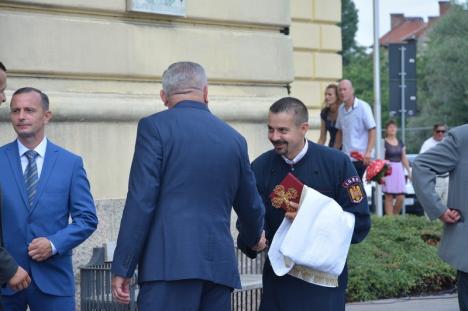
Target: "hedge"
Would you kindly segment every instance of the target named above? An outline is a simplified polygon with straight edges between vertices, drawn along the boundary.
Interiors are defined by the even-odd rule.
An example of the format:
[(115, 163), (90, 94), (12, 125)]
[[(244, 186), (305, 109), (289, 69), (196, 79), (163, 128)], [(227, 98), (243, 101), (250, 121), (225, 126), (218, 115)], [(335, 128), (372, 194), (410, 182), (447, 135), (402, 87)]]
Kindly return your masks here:
[(362, 301), (387, 298), (424, 295), (451, 289), (455, 286), (456, 271), (440, 259), (437, 254), (437, 245), (440, 240), (442, 229), (441, 221), (429, 221), (425, 217), (409, 216), (390, 217), (372, 218), (372, 228), (364, 241), (351, 247), (348, 260), (349, 279), (348, 286), (348, 301)]

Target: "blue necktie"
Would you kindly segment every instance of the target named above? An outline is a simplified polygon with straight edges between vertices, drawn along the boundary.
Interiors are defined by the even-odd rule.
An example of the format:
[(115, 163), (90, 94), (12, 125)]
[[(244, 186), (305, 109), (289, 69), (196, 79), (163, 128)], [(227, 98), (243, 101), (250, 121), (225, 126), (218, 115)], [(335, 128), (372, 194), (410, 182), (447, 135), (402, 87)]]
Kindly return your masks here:
[(36, 158), (39, 154), (33, 150), (28, 150), (25, 154), (28, 160), (28, 164), (24, 173), (26, 188), (29, 202), (29, 206), (31, 207), (36, 194), (37, 188), (38, 178), (38, 174), (36, 162)]

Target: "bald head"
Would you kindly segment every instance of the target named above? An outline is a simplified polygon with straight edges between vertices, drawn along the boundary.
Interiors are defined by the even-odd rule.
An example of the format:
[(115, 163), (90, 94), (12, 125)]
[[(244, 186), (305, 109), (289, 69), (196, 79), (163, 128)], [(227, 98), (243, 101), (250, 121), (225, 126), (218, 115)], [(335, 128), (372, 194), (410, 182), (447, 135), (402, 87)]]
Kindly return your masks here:
[(344, 79), (339, 82), (338, 88), (340, 99), (348, 107), (352, 106), (354, 101), (354, 90), (351, 81), (346, 79)]

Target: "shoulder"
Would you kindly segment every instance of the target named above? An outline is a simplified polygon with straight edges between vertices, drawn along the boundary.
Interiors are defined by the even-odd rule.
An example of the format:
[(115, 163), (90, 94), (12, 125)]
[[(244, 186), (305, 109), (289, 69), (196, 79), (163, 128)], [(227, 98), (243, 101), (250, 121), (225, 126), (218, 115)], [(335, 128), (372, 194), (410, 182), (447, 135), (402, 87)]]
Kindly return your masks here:
[(454, 128), (452, 129), (448, 132), (448, 136), (452, 136), (456, 139), (464, 143), (468, 141), (468, 124), (466, 124)]
[(372, 112), (372, 110), (370, 104), (363, 100), (358, 98), (356, 98), (357, 103), (358, 101), (358, 106), (360, 109), (366, 113)]
[(0, 151), (6, 150), (8, 149), (17, 147), (17, 143), (15, 139), (14, 141), (6, 144), (0, 147)]
[(55, 144), (51, 141), (48, 138), (47, 142), (47, 146), (46, 157), (48, 152), (58, 152), (61, 158), (69, 159), (75, 161), (80, 160), (81, 162), (81, 156), (78, 155), (60, 146)]
[(264, 167), (271, 161), (272, 157), (276, 154), (273, 149), (265, 152), (256, 158), (252, 163), (252, 168), (257, 169)]
[(314, 157), (320, 157), (318, 158), (326, 159), (325, 164), (329, 164), (334, 166), (337, 162), (340, 162), (345, 161), (350, 158), (346, 155), (346, 154), (339, 150), (324, 145), (320, 145), (315, 143), (311, 141), (308, 141), (308, 154), (313, 156)]
[(320, 111), (320, 115), (321, 119), (325, 120), (326, 119), (329, 112), (329, 108), (327, 107), (325, 108), (324, 108)]

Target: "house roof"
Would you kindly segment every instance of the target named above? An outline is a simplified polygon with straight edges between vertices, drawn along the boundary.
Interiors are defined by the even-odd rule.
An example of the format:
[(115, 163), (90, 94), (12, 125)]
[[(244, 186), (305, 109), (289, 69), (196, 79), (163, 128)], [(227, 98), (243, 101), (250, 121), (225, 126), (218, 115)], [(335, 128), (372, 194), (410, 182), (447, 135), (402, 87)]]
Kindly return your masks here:
[(410, 39), (417, 39), (423, 35), (428, 28), (428, 23), (424, 22), (422, 18), (416, 17), (418, 18), (407, 17), (401, 24), (392, 29), (379, 39), (380, 45), (387, 45), (393, 43), (401, 43), (405, 42)]

